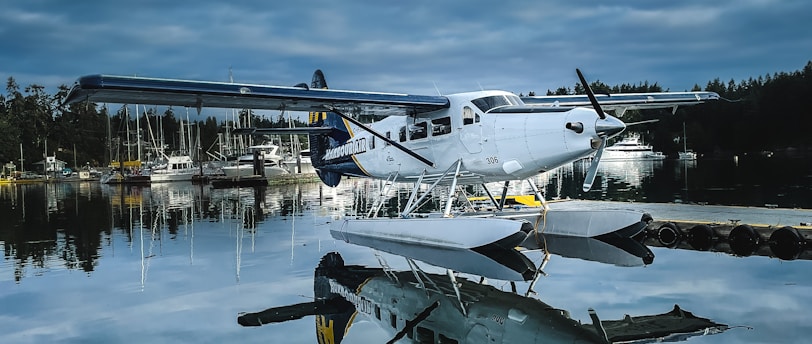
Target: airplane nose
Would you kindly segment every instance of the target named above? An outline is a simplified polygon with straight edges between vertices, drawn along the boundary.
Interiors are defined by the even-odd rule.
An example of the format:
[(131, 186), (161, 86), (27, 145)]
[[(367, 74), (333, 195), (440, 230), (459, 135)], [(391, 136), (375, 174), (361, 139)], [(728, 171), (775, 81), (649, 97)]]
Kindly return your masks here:
[(605, 119), (599, 119), (596, 121), (595, 128), (597, 135), (601, 136), (605, 136), (609, 138), (613, 137), (619, 134), (624, 131), (626, 127), (625, 123), (618, 119), (612, 116), (607, 115)]

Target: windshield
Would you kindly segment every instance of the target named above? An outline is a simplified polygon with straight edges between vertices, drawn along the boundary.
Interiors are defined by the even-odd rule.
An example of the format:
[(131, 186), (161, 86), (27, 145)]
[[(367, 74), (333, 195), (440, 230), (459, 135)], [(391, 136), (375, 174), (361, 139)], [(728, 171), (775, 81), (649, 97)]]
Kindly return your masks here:
[(498, 107), (514, 105), (522, 105), (523, 103), (519, 97), (514, 95), (499, 95), (495, 96), (489, 96), (476, 99), (473, 100), (472, 103), (483, 112), (487, 112), (490, 110)]

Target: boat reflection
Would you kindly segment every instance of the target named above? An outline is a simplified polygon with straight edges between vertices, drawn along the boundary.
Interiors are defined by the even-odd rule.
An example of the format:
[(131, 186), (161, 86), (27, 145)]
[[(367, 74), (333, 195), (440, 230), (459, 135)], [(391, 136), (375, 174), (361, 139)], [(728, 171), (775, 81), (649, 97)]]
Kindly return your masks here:
[(614, 184), (623, 184), (630, 188), (640, 188), (646, 179), (651, 178), (655, 170), (662, 168), (663, 160), (621, 160), (611, 161), (607, 160), (600, 163), (599, 167), (599, 171), (604, 177), (602, 180), (607, 184), (611, 179)]
[(332, 252), (323, 256), (314, 273), (314, 291), (315, 301), (267, 309), (260, 312), (239, 314), (237, 321), (244, 326), (258, 326), (298, 319), (312, 315), (316, 317), (316, 333), (319, 343), (342, 343), (359, 312), (386, 332), (391, 337), (390, 344), (400, 340), (418, 343), (529, 343), (552, 342), (585, 343), (636, 342), (658, 340), (683, 340), (694, 335), (714, 334), (727, 330), (727, 326), (696, 316), (675, 306), (673, 310), (663, 314), (624, 318), (616, 321), (601, 321), (594, 310), (588, 310), (594, 324), (584, 324), (570, 318), (568, 311), (556, 308), (540, 300), (510, 291), (503, 291), (485, 283), (471, 281), (448, 270), (446, 275), (427, 273), (412, 263), (408, 271), (393, 271), (383, 264), (381, 268), (346, 265), (340, 253)]

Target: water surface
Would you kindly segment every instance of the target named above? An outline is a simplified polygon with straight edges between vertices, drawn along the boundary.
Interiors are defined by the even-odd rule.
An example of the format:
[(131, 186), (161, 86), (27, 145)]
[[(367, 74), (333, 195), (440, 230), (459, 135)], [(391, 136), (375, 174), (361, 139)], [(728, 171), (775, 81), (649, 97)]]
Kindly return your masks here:
[[(328, 223), (353, 208), (376, 183), (353, 178), (334, 189), (315, 184), (235, 189), (213, 189), (208, 186), (177, 183), (147, 187), (106, 186), (95, 183), (32, 185), (0, 185), (0, 240), (3, 258), (0, 262), (0, 343), (225, 342), (267, 342), (312, 343), (316, 341), (314, 317), (254, 328), (239, 327), (236, 315), (311, 300), (314, 295), (313, 272), (322, 256), (331, 251), (340, 252), (347, 264), (381, 267), (374, 250), (331, 239)], [(690, 338), (691, 343), (808, 343), (812, 302), (812, 263), (807, 260), (784, 261), (762, 256), (736, 257), (728, 254), (652, 247), (655, 258), (653, 264), (625, 267), (553, 255), (536, 289), (538, 299), (569, 312), (574, 319), (591, 322), (586, 310), (593, 307), (603, 319), (667, 312), (676, 304), (694, 314), (736, 327), (718, 335)], [(774, 205), (811, 208), (809, 171), (796, 165), (792, 175), (776, 164), (753, 162), (699, 161), (689, 166), (673, 160), (612, 168), (606, 164), (595, 191), (580, 192), (583, 167), (575, 165), (538, 178), (550, 197), (577, 197), (656, 202), (707, 202), (713, 204)], [(359, 314), (343, 342), (386, 342), (392, 335)], [(395, 270), (409, 269), (402, 257), (379, 253), (386, 263)], [(509, 283), (491, 279), (491, 285), (509, 292)], [(426, 271), (445, 271), (422, 263)], [(518, 283), (518, 291), (526, 290), (528, 283)], [(537, 263), (540, 255), (529, 255)]]

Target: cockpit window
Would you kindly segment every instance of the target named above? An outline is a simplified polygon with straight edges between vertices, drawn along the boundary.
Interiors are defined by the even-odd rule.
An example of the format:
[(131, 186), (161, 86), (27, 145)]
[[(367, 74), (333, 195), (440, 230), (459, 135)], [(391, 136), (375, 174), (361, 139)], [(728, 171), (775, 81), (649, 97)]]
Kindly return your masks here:
[(471, 102), (476, 106), (483, 112), (487, 112), (495, 108), (504, 106), (517, 105), (522, 105), (523, 103), (519, 97), (514, 95), (498, 95), (494, 96), (491, 96), (475, 99)]

